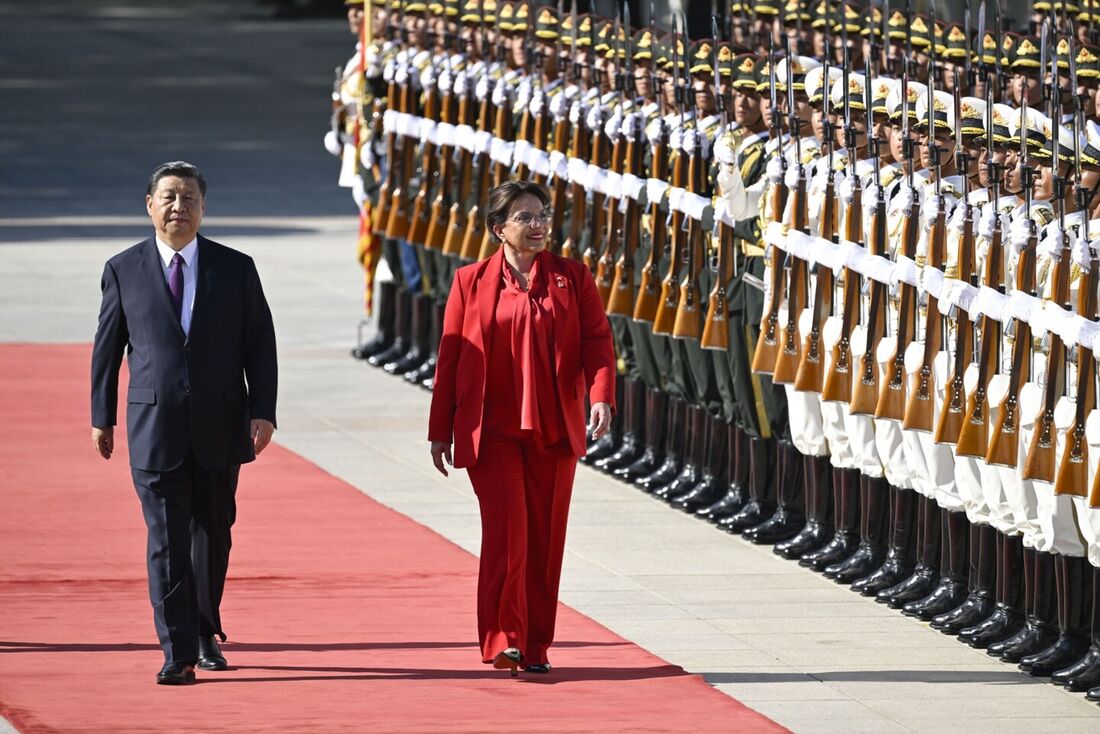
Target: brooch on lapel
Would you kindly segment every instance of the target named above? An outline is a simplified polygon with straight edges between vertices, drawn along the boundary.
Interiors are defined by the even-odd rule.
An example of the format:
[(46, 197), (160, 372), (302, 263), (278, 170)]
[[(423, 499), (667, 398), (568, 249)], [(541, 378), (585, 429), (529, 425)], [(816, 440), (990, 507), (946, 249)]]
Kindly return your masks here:
[(558, 288), (562, 288), (564, 289), (568, 287), (568, 283), (565, 277), (559, 274), (555, 274), (555, 283)]

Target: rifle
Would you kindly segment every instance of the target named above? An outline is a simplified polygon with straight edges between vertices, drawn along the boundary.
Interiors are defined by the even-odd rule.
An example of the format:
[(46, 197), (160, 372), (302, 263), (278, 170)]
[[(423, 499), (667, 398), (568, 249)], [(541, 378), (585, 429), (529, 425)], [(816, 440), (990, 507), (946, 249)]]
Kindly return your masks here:
[[(718, 222), (719, 230), (717, 241), (717, 256), (708, 258), (715, 261), (712, 270), (714, 277), (714, 283), (708, 297), (707, 309), (699, 345), (704, 349), (729, 350), (729, 331), (728, 327), (729, 307), (726, 283), (732, 275), (730, 271), (733, 258), (733, 242), (734, 234), (732, 228), (724, 222)], [(721, 93), (719, 63), (716, 43), (712, 62), (714, 67), (714, 87), (716, 98), (716, 110), (720, 118), (720, 127), (715, 139), (716, 146), (729, 126), (725, 95)], [(712, 33), (717, 40), (719, 34), (717, 17), (712, 14)]]
[[(957, 455), (984, 458), (989, 448), (989, 409), (987, 400), (990, 381), (998, 368), (1002, 331), (1000, 321), (987, 314), (982, 319), (981, 336), (982, 340), (978, 380), (975, 390), (968, 398), (967, 408), (957, 441)], [(1004, 293), (1003, 274), (1003, 235), (999, 216), (995, 211), (994, 228), (986, 261), (984, 285)], [(993, 109), (991, 84), (986, 82), (987, 119), (987, 178), (992, 190), (990, 206), (996, 208), (1000, 198), (1000, 166), (995, 162), (992, 149)]]
[[(493, 94), (496, 96), (499, 89), (501, 101), (499, 105), (494, 101), (493, 136), (504, 141), (514, 141), (512, 101), (507, 76), (505, 53), (499, 39), (504, 38), (500, 26), (500, 14), (497, 13), (497, 43), (496, 52), (502, 71), (501, 78), (497, 80)], [(482, 227), (483, 232), (476, 260), (483, 260), (495, 253), (499, 246), (492, 234), (486, 227)], [(507, 165), (498, 161), (493, 164), (493, 188), (498, 187), (508, 179), (510, 173)]]
[[(681, 211), (670, 208), (669, 224), (671, 231), (671, 245), (669, 255), (668, 269), (661, 283), (661, 292), (653, 324), (653, 334), (672, 335), (679, 302), (681, 269), (684, 256), (684, 215)], [(689, 99), (686, 87), (681, 84), (679, 64), (684, 63), (686, 73), (686, 59), (676, 59), (677, 53), (681, 52), (686, 57), (686, 49), (682, 49), (680, 44), (686, 37), (686, 25), (678, 31), (674, 15), (674, 39), (673, 44), (675, 97), (679, 110), (682, 131), (686, 129), (684, 109)], [(685, 159), (687, 155), (681, 150), (677, 150), (675, 160), (672, 164), (671, 186), (681, 188), (686, 187), (689, 173)]]
[[(606, 198), (606, 229), (604, 236), (607, 244), (596, 263), (595, 278), (597, 290), (606, 309), (610, 301), (614, 269), (618, 257), (622, 231), (622, 214), (620, 210), (620, 197), (609, 194)], [(615, 67), (613, 86), (619, 97), (619, 110), (622, 115), (628, 114), (626, 109), (627, 101), (622, 73), (623, 65), (619, 60), (618, 55), (621, 49), (622, 18), (616, 14), (614, 36), (611, 42), (611, 52)], [(626, 139), (622, 132), (622, 122), (608, 133), (612, 140), (610, 166), (610, 170), (621, 176), (624, 171), (624, 160)]]
[[(1054, 422), (1054, 410), (1059, 397), (1065, 394), (1065, 371), (1067, 347), (1057, 333), (1050, 332), (1043, 405), (1038, 415), (1033, 435), (1025, 459), (1023, 478), (1051, 482), (1055, 481), (1057, 429)], [(1044, 23), (1041, 51), (1041, 70), (1045, 71), (1049, 59), (1051, 79), (1043, 89), (1048, 101), (1048, 111), (1052, 124), (1052, 133), (1050, 138), (1053, 173), (1053, 198), (1062, 240), (1062, 250), (1054, 267), (1052, 289), (1052, 301), (1064, 309), (1069, 310), (1071, 248), (1065, 225), (1065, 178), (1061, 176), (1058, 146), (1060, 111), (1059, 86), (1055, 46), (1054, 42), (1048, 43), (1048, 31), (1053, 42), (1053, 29)]]
[[(622, 245), (621, 253), (615, 265), (614, 277), (607, 305), (607, 314), (632, 318), (634, 310), (635, 261), (635, 250), (640, 238), (640, 216), (637, 199), (626, 197), (625, 210), (620, 216), (620, 227), (626, 227), (619, 235)], [(644, 118), (639, 107), (642, 100), (638, 99), (634, 85), (633, 52), (631, 45), (631, 29), (629, 5), (624, 3), (625, 56), (622, 68), (622, 83), (624, 90), (628, 90), (632, 106), (624, 130), (628, 131), (625, 156), (624, 170), (628, 175), (638, 176), (643, 173), (643, 154)]]
[[(698, 280), (700, 261), (704, 256), (703, 234), (701, 221), (692, 217), (688, 217), (687, 248), (684, 258), (685, 271), (681, 280), (672, 336), (676, 338), (687, 338), (699, 340), (701, 336), (700, 307), (701, 295)], [(702, 140), (703, 133), (699, 126), (699, 111), (695, 110), (696, 123), (694, 127), (694, 145), (689, 158), (688, 190), (695, 195), (705, 195), (707, 189), (704, 174), (706, 161), (703, 155)], [(686, 89), (691, 90), (690, 80), (685, 63), (685, 79), (688, 83)], [(686, 16), (681, 20), (686, 29)]]
[[(1027, 321), (1016, 319), (1014, 341), (1008, 389), (985, 457), (987, 463), (1017, 467), (1019, 444), (1019, 395), (1022, 384), (1029, 379), (1032, 347), (1031, 329)], [(1021, 118), (1021, 148), (1020, 159), (1022, 183), (1025, 197), (1025, 217), (1030, 230), (1028, 241), (1020, 255), (1016, 273), (1016, 290), (1035, 296), (1037, 228), (1031, 217), (1032, 191), (1035, 170), (1030, 166), (1027, 139), (1027, 108), (1025, 104), (1020, 110)]]
[[(561, 93), (563, 104), (560, 109), (560, 114), (555, 113), (552, 138), (552, 150), (563, 155), (568, 151), (571, 131), (571, 123), (568, 109), (565, 105), (570, 85), (578, 82), (574, 74), (574, 66), (570, 58), (562, 68), (564, 74)], [(551, 247), (557, 253), (561, 253), (563, 238), (563, 228), (567, 198), (568, 178), (554, 174), (551, 193), (552, 226)], [(571, 3), (571, 53), (574, 53), (577, 35), (576, 0)], [(559, 32), (558, 45), (558, 56), (562, 59), (562, 47), (561, 36)], [(559, 18), (563, 18), (561, 6), (559, 1)]]
[[(416, 141), (404, 135), (399, 135), (395, 138), (400, 144), (400, 154), (399, 169), (395, 176), (386, 228), (385, 236), (392, 239), (407, 239), (410, 227), (409, 214), (407, 208), (407, 192), (415, 163)], [(411, 61), (413, 48), (406, 38), (406, 81), (401, 90), (400, 112), (414, 115), (417, 110), (414, 87), (415, 69)]]
[[(966, 412), (968, 402), (964, 385), (964, 374), (968, 364), (967, 355), (972, 354), (973, 325), (966, 309), (956, 309), (956, 341), (952, 372), (948, 379), (946, 396), (941, 409), (934, 440), (938, 443), (957, 444)], [(969, 158), (963, 146), (961, 127), (961, 93), (957, 66), (954, 73), (954, 97), (956, 145), (956, 169), (962, 173), (962, 199), (959, 205), (965, 207), (958, 261), (959, 279), (972, 284), (973, 277), (974, 244), (972, 207), (969, 201)]]
[[(633, 317), (637, 322), (653, 323), (657, 316), (661, 294), (659, 263), (666, 251), (668, 235), (666, 217), (657, 200), (649, 201), (649, 210), (651, 238), (651, 248), (641, 274), (641, 283), (635, 303)], [(651, 85), (660, 103), (660, 110), (656, 121), (657, 131), (653, 145), (650, 167), (650, 177), (661, 180), (669, 180), (668, 126), (664, 118), (665, 111), (663, 94), (656, 74), (655, 63), (651, 61), (655, 73)], [(656, 40), (655, 15), (651, 3), (651, 38)]]
[[(604, 195), (593, 188), (589, 193), (591, 197), (591, 214), (585, 247), (582, 253), (582, 261), (595, 276), (599, 251), (599, 242), (605, 222), (604, 203)], [(594, 126), (590, 131), (591, 143), (589, 165), (601, 168), (605, 167), (607, 158), (604, 109), (601, 95), (597, 96), (594, 102)], [(590, 81), (598, 91), (602, 85), (601, 75), (596, 64), (595, 39), (593, 37), (590, 73)], [(594, 33), (595, 23), (593, 23), (592, 32)]]
[[(466, 228), (466, 207), (471, 194), (473, 173), (472, 166), (473, 154), (461, 145), (458, 149), (458, 160), (454, 170), (452, 185), (457, 182), (457, 191), (447, 189), (446, 182), (441, 190), (441, 197), (448, 196), (439, 203), (450, 201), (444, 241), (442, 248), (443, 253), (451, 256), (460, 257)], [(463, 86), (460, 93), (455, 124), (469, 126), (475, 123), (473, 119), (475, 99), (467, 72), (462, 74)], [(473, 59), (468, 59), (467, 63), (472, 70)]]
[[(934, 359), (943, 344), (942, 318), (937, 299), (929, 293), (926, 297), (926, 315), (924, 348), (918, 373), (916, 390), (909, 396), (903, 421), (903, 429), (932, 432), (935, 417), (933, 404), (934, 392), (932, 373)], [(928, 265), (942, 270), (944, 260), (945, 206), (941, 186), (941, 170), (939, 162), (939, 149), (935, 141), (934, 111), (936, 71), (933, 38), (933, 43), (930, 49), (930, 66), (927, 91), (928, 157), (931, 166), (937, 200), (937, 212), (929, 236), (929, 250)], [(934, 12), (931, 27), (935, 26)]]
[[(572, 204), (569, 233), (562, 246), (561, 251), (562, 256), (574, 259), (579, 257), (587, 215), (587, 191), (580, 182), (571, 181), (569, 185), (569, 200)], [(584, 102), (585, 93), (580, 91), (569, 113), (572, 130), (572, 139), (570, 149), (570, 158), (583, 162), (587, 158), (589, 137), (586, 127), (586, 108)], [(578, 48), (576, 4), (574, 0), (573, 15), (572, 48), (575, 56)], [(581, 77), (580, 63), (575, 61), (572, 66), (573, 79), (579, 84)], [(595, 53), (590, 44), (588, 53)], [(589, 83), (594, 84), (595, 80), (590, 78)], [(590, 25), (590, 40), (592, 26)]]
[[(535, 144), (535, 121), (531, 103), (535, 93), (536, 81), (541, 82), (542, 68), (542, 58), (540, 49), (536, 48), (533, 38), (533, 29), (535, 22), (535, 18), (532, 13), (534, 4), (528, 14), (524, 42), (524, 64), (522, 72), (526, 77), (530, 95), (520, 113), (520, 124), (514, 140)], [(526, 163), (522, 161), (516, 164), (514, 178), (521, 181), (528, 180), (530, 172)], [(520, 83), (524, 82), (521, 76)]]
[[(1096, 403), (1096, 388), (1095, 365), (1092, 349), (1077, 345), (1077, 383), (1074, 422), (1067, 431), (1065, 447), (1054, 485), (1055, 495), (1066, 494), (1085, 497), (1088, 491), (1088, 447), (1085, 435), (1085, 421)], [(1082, 122), (1082, 107), (1080, 97), (1077, 93), (1077, 71), (1075, 58), (1074, 35), (1069, 33), (1069, 58), (1071, 87), (1074, 91), (1074, 117), (1073, 121), (1074, 143), (1075, 193), (1077, 210), (1083, 212), (1082, 235), (1086, 243), (1090, 243), (1088, 207), (1091, 193), (1081, 182), (1081, 170), (1079, 138)], [(1078, 313), (1091, 321), (1097, 318), (1097, 291), (1099, 262), (1095, 251), (1089, 245), (1090, 261), (1085, 286), (1078, 291)]]
[[(411, 225), (406, 239), (413, 244), (427, 245), (427, 234), (430, 222), (430, 207), (429, 198), (432, 182), (436, 174), (436, 164), (437, 160), (435, 144), (429, 140), (423, 144), (420, 167), (421, 175), (420, 186), (414, 201)], [(430, 78), (425, 93), (424, 118), (433, 122), (440, 121), (440, 95), (437, 83), (437, 77), (433, 66), (429, 70)]]
[[(899, 282), (899, 303), (895, 353), (886, 366), (884, 382), (881, 386), (875, 412), (876, 418), (903, 422), (906, 407), (908, 382), (905, 366), (905, 354), (917, 328), (917, 295), (915, 287), (906, 282)], [(903, 155), (905, 155), (911, 204), (904, 214), (902, 226), (902, 256), (911, 261), (916, 257), (920, 220), (919, 199), (913, 189), (914, 149), (910, 138), (909, 107), (909, 89), (910, 59), (902, 58), (902, 73)]]
[[(372, 224), (372, 229), (375, 234), (384, 235), (389, 221), (392, 201), (392, 190), (396, 186), (397, 178), (395, 171), (398, 156), (397, 137), (396, 131), (391, 131), (387, 134), (386, 143), (386, 154), (387, 168), (385, 178), (380, 188), (377, 206)], [(396, 80), (396, 57), (394, 62), (394, 72), (387, 84), (386, 100), (386, 109), (398, 111), (401, 100), (401, 93)], [(388, 28), (392, 37), (396, 32), (392, 24), (388, 24)]]
[[(465, 216), (466, 224), (462, 238), (460, 259), (465, 262), (473, 262), (479, 258), (481, 247), (486, 235), (484, 216), (488, 209), (488, 197), (490, 189), (490, 159), (488, 153), (484, 151), (476, 155), (476, 164), (471, 154), (471, 170), (476, 170), (473, 206)], [(492, 82), (487, 85), (485, 96), (481, 99), (477, 119), (477, 133), (490, 132), (494, 114), (494, 107), (492, 101)], [(488, 49), (487, 34), (483, 12), (480, 27), (482, 49)], [(492, 56), (486, 52), (484, 74), (488, 77), (491, 71)]]
[[(770, 246), (767, 254), (771, 277), (769, 302), (763, 316), (753, 358), (752, 371), (761, 374), (773, 374), (779, 350), (778, 331), (779, 306), (782, 300), (785, 281), (778, 248)], [(768, 68), (769, 72), (769, 108), (771, 112), (772, 140), (776, 141), (775, 153), (779, 158), (784, 181), (787, 173), (787, 162), (784, 152), (782, 128), (778, 108), (775, 67), (776, 57), (773, 33), (770, 39)], [(778, 222), (782, 221), (787, 195), (785, 183), (781, 181), (772, 185), (768, 194), (772, 221)]]
[[(832, 313), (834, 297), (835, 279), (832, 269), (819, 265), (816, 269), (813, 313), (810, 328), (794, 382), (795, 390), (822, 393), (824, 379), (824, 361), (822, 357), (821, 334), (825, 319)], [(822, 239), (837, 243), (837, 219), (835, 185), (835, 172), (833, 168), (834, 142), (830, 108), (831, 84), (828, 21), (824, 26), (824, 43), (827, 50), (824, 55), (823, 74), (823, 108), (822, 127), (826, 154), (827, 176), (819, 233)]]
[[(428, 217), (429, 224), (425, 238), (425, 244), (428, 249), (444, 252), (447, 233), (448, 216), (444, 212), (449, 213), (451, 198), (452, 181), (454, 173), (454, 144), (448, 143), (441, 146), (439, 156), (441, 162), (438, 171), (438, 184), (436, 196), (432, 203)], [(452, 75), (449, 43), (445, 40), (445, 69), (447, 73), (443, 78), (449, 82), (441, 94), (440, 109), (440, 122), (453, 126), (456, 121), (454, 114), (454, 81)], [(445, 34), (444, 38), (449, 40), (449, 34)]]
[[(793, 384), (798, 370), (802, 345), (798, 333), (798, 322), (807, 290), (806, 261), (788, 254), (784, 268), (789, 268), (789, 280), (787, 288), (787, 322), (780, 332), (780, 347), (773, 369), (773, 382), (780, 384)], [(798, 172), (798, 179), (793, 193), (791, 230), (806, 233), (806, 178), (801, 155), (800, 121), (796, 115), (794, 84), (794, 65), (789, 36), (784, 36), (784, 52), (788, 62), (787, 96), (788, 126), (796, 147), (796, 168)]]
[[(532, 145), (539, 150), (546, 150), (548, 140), (550, 120), (548, 112), (548, 93), (545, 83), (544, 55), (540, 45), (535, 50), (534, 78), (537, 82), (537, 87), (530, 105), (533, 109), (534, 121), (532, 136)], [(547, 182), (547, 175), (543, 173), (535, 173), (533, 180), (541, 186), (545, 186)], [(560, 23), (562, 0), (558, 0), (558, 18)], [(560, 49), (555, 48), (555, 52), (560, 58)], [(559, 30), (557, 43), (561, 43)], [(533, 17), (530, 26), (534, 25)]]

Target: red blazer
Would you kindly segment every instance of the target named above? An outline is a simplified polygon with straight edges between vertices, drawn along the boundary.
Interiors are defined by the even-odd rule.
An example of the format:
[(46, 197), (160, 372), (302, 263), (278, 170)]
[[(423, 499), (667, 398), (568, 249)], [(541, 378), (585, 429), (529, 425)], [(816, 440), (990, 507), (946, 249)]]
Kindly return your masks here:
[[(456, 469), (476, 464), (481, 438), (487, 368), (486, 336), (494, 326), (495, 311), (502, 286), (503, 249), (491, 258), (457, 269), (446, 307), (433, 388), (428, 437), (430, 441), (453, 442), (453, 459)], [(614, 408), (615, 382), (615, 356), (609, 324), (591, 273), (582, 263), (548, 253), (547, 281), (555, 338), (555, 368), (567, 436), (574, 454), (582, 457), (586, 451), (585, 393), (594, 402), (607, 402)]]

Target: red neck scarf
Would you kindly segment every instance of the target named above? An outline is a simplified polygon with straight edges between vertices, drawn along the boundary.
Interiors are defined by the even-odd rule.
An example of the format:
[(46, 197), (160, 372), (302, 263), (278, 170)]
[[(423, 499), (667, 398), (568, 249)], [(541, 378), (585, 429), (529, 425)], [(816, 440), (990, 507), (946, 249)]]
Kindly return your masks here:
[(521, 430), (532, 432), (537, 445), (549, 447), (559, 442), (563, 436), (555, 384), (553, 353), (553, 323), (548, 307), (548, 255), (544, 251), (535, 257), (531, 270), (527, 275), (528, 288), (525, 292), (507, 260), (503, 261), (503, 287), (515, 295), (515, 307), (512, 322), (511, 344), (517, 405), (519, 412)]

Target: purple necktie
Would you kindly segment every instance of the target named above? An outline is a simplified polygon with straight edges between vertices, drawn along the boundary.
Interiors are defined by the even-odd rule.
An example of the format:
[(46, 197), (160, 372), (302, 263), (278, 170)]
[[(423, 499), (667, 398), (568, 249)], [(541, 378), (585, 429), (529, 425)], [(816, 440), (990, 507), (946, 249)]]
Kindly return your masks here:
[(183, 270), (184, 260), (178, 252), (172, 259), (168, 271), (168, 285), (177, 317), (181, 317), (184, 286)]

